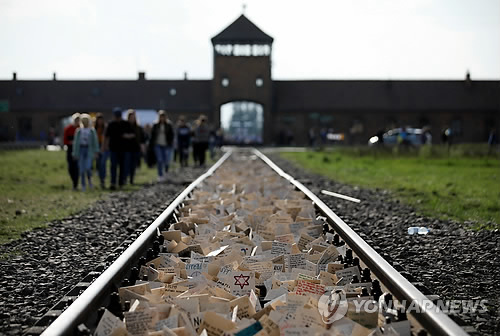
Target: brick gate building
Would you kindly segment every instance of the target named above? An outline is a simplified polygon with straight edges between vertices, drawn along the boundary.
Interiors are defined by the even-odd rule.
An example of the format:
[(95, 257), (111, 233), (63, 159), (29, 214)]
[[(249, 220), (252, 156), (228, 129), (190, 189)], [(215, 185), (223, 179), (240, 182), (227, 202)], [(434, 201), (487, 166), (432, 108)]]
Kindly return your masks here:
[(173, 121), (181, 114), (192, 120), (200, 114), (206, 114), (214, 127), (219, 125), (221, 105), (236, 101), (248, 101), (260, 104), (263, 109), (263, 141), (267, 144), (279, 143), (285, 134), (291, 135), (295, 144), (306, 144), (308, 129), (331, 128), (335, 133), (345, 133), (347, 143), (366, 143), (369, 138), (380, 130), (400, 126), (431, 126), (434, 139), (438, 139), (440, 131), (446, 126), (452, 127), (459, 142), (486, 142), (489, 131), (500, 126), (500, 81), (474, 81), (467, 77), (458, 81), (428, 80), (273, 80), (271, 76), (271, 59), (273, 39), (242, 15), (212, 39), (214, 68), (213, 78), (208, 80), (148, 80), (145, 73), (139, 73), (138, 80), (57, 80), (54, 76), (53, 80), (19, 80), (14, 73), (12, 80), (0, 80), (0, 140), (31, 139), (37, 140), (52, 127), (57, 127), (61, 119), (75, 112), (102, 112), (110, 119), (112, 107), (144, 109), (165, 109)]

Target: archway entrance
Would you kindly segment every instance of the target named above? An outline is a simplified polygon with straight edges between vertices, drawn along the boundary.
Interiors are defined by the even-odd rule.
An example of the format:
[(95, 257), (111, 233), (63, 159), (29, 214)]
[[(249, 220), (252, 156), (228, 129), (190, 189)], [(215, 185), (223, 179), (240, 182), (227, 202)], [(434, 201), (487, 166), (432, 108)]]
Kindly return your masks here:
[(221, 125), (224, 131), (224, 138), (226, 143), (233, 144), (261, 144), (263, 141), (263, 135), (264, 109), (262, 104), (249, 101), (234, 101), (222, 105), (220, 109), (220, 115)]

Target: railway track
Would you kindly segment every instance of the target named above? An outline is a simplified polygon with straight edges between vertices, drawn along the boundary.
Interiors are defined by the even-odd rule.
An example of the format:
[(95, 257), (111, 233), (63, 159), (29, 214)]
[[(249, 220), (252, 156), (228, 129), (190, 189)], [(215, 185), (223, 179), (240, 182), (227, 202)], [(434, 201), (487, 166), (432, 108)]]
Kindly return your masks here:
[[(28, 335), (86, 335), (98, 328), (100, 335), (112, 335), (104, 327), (104, 322), (126, 327), (110, 314), (124, 318), (131, 335), (147, 335), (144, 329), (158, 330), (166, 326), (170, 327), (162, 335), (205, 333), (209, 335), (236, 334), (241, 335), (266, 334), (325, 334), (388, 335), (468, 335), (465, 331), (434, 305), (427, 297), (390, 265), (313, 193), (256, 149), (228, 151), (204, 174), (189, 185), (135, 241), (127, 241), (115, 251), (108, 265), (90, 274), (28, 331)], [(152, 308), (160, 303), (170, 305), (162, 308)]]

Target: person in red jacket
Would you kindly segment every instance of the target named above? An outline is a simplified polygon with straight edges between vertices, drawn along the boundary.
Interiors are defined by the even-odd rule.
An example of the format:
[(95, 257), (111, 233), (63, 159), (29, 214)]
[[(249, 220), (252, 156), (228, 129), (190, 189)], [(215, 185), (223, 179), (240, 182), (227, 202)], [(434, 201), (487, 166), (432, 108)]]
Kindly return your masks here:
[(78, 161), (74, 159), (72, 155), (73, 147), (73, 142), (75, 134), (80, 125), (80, 113), (76, 113), (72, 115), (72, 124), (70, 124), (64, 128), (63, 138), (63, 142), (67, 148), (66, 154), (66, 158), (68, 166), (68, 171), (72, 181), (73, 185), (73, 190), (77, 190), (79, 173), (78, 166)]

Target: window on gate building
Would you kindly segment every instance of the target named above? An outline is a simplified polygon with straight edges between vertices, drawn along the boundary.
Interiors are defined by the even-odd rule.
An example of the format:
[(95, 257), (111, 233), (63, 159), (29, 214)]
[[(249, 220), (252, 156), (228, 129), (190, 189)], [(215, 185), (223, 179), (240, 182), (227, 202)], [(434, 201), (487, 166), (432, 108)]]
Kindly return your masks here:
[(240, 43), (232, 44), (221, 44), (217, 43), (214, 47), (216, 54), (222, 56), (238, 56), (242, 57), (257, 56), (269, 56), (271, 53), (271, 46), (268, 44), (238, 44)]

